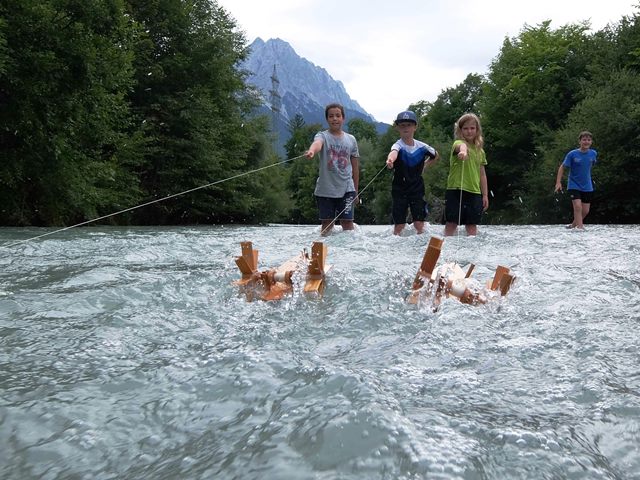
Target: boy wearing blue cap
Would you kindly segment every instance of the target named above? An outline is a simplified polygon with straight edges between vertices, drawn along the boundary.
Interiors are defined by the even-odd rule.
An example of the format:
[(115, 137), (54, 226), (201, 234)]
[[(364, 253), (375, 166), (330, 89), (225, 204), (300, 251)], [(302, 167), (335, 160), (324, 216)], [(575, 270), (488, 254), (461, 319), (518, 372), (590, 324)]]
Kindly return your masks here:
[(386, 162), (387, 167), (394, 170), (392, 185), (392, 216), (394, 224), (394, 235), (399, 235), (406, 225), (407, 209), (411, 211), (414, 228), (418, 234), (424, 233), (424, 224), (428, 210), (424, 196), (425, 187), (422, 175), (425, 167), (435, 163), (439, 158), (438, 152), (431, 146), (414, 138), (417, 127), (417, 117), (413, 111), (404, 111), (398, 114), (394, 123), (400, 134), (400, 139), (394, 143), (388, 156)]

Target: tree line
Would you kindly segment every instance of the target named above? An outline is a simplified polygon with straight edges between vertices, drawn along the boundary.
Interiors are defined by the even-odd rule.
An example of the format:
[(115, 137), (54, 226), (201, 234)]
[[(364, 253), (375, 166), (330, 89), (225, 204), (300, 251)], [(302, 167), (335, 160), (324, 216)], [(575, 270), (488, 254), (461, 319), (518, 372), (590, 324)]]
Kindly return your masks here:
[[(255, 115), (261, 95), (246, 82), (248, 73), (237, 66), (249, 55), (246, 38), (233, 18), (213, 0), (0, 0), (0, 225), (61, 226), (75, 224), (146, 203), (150, 205), (102, 220), (104, 224), (318, 223), (313, 194), (318, 160), (298, 159), (322, 125), (307, 125), (299, 114), (290, 121), (285, 160), (275, 153), (269, 117)], [(634, 194), (640, 179), (636, 167), (640, 154), (640, 22), (637, 12), (593, 33), (585, 22), (552, 28), (549, 21), (533, 26), (525, 25), (516, 37), (506, 38), (485, 74), (470, 73), (460, 85), (443, 90), (434, 101), (419, 101), (409, 106), (421, 119), (416, 137), (436, 147), (443, 159), (425, 174), (431, 222), (440, 222), (454, 122), (463, 113), (471, 111), (480, 115), (485, 135), (491, 205), (483, 222), (498, 224), (560, 223), (571, 218), (567, 194), (554, 194), (555, 173), (566, 152), (576, 147), (579, 130), (591, 130), (600, 161), (593, 170), (596, 192), (589, 221), (601, 223), (639, 223), (640, 204)], [(393, 128), (380, 136), (373, 125), (359, 119), (348, 120), (348, 130), (357, 137), (360, 146), (362, 204), (355, 210), (357, 223), (390, 223), (391, 173), (384, 170), (385, 157), (398, 135)], [(191, 193), (156, 202), (169, 195), (194, 189)]]

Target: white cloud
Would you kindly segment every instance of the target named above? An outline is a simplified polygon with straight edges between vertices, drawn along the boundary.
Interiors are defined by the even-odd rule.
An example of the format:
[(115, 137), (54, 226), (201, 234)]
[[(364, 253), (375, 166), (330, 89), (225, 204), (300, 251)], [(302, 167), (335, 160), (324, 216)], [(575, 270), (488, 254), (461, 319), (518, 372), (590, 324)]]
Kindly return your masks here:
[(531, 1), (475, 0), (405, 0), (398, 2), (383, 0), (272, 0), (217, 0), (219, 4), (233, 16), (250, 41), (260, 36), (263, 40), (280, 38), (288, 42), (300, 56), (326, 69), (333, 78), (342, 82), (350, 96), (378, 120), (389, 122), (397, 112), (420, 100), (433, 101), (443, 89), (456, 86), (470, 73), (485, 73), (492, 59), (498, 54), (504, 38), (517, 36), (525, 25), (534, 26), (551, 19), (553, 29), (569, 23), (589, 21), (593, 29), (599, 29), (637, 11), (637, 0), (609, 0), (605, 2), (587, 2), (583, 0), (541, 0)]

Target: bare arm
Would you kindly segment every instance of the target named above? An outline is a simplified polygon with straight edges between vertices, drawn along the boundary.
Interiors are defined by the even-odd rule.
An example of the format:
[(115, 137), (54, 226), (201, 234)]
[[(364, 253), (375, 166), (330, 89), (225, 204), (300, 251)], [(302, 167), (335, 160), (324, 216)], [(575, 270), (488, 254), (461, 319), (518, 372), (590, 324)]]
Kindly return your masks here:
[(396, 150), (391, 150), (387, 157), (386, 164), (389, 169), (393, 168), (393, 165), (396, 160), (398, 155), (398, 151)]
[(315, 154), (319, 152), (322, 148), (323, 144), (323, 140), (321, 139), (317, 139), (310, 145), (309, 149), (305, 152), (305, 156), (310, 159), (314, 157)]
[(432, 165), (438, 161), (440, 157), (438, 152), (436, 151), (434, 157), (427, 160), (423, 166), (422, 172), (420, 173), (424, 173), (425, 169), (431, 165)]
[(483, 211), (487, 210), (489, 206), (488, 191), (488, 185), (486, 173), (484, 165), (480, 165), (480, 184), (482, 197)]
[(557, 192), (562, 191), (562, 181), (564, 173), (564, 167), (561, 163), (558, 169), (556, 180), (555, 189), (554, 191)]
[(359, 157), (352, 156), (351, 159), (352, 172), (352, 176), (356, 193), (358, 192), (359, 182)]
[(468, 148), (465, 142), (460, 144), (455, 147), (454, 152), (460, 160), (464, 160), (468, 159)]
[(431, 166), (429, 165), (435, 164), (438, 160), (439, 162), (440, 156), (439, 154), (436, 150), (435, 157), (429, 159), (425, 164), (426, 167)]

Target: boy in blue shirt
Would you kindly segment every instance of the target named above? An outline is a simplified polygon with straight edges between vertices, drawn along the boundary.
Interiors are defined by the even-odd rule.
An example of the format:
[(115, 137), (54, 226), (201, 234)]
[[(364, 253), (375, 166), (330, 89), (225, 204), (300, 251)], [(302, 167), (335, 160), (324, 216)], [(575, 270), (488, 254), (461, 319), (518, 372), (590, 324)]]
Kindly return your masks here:
[(579, 148), (568, 152), (563, 162), (559, 167), (556, 179), (555, 192), (559, 192), (563, 189), (561, 184), (565, 168), (570, 168), (567, 190), (572, 200), (573, 214), (573, 222), (566, 228), (573, 228), (584, 229), (583, 221), (589, 212), (594, 190), (591, 175), (592, 166), (597, 162), (597, 151), (591, 148), (592, 142), (592, 135), (589, 131), (584, 131), (579, 134)]
[(432, 147), (423, 142), (414, 139), (414, 135), (417, 129), (417, 118), (414, 112), (408, 111), (399, 113), (394, 123), (400, 134), (400, 139), (394, 143), (388, 156), (386, 162), (387, 167), (395, 169), (392, 184), (392, 216), (394, 224), (394, 235), (399, 235), (406, 225), (407, 208), (411, 211), (414, 227), (418, 234), (423, 233), (427, 211), (427, 207), (424, 197), (425, 186), (422, 175), (425, 167), (437, 161), (439, 157), (438, 152)]

